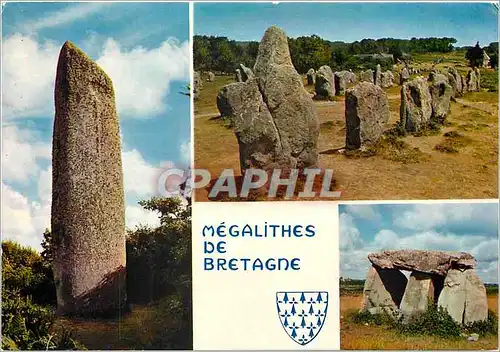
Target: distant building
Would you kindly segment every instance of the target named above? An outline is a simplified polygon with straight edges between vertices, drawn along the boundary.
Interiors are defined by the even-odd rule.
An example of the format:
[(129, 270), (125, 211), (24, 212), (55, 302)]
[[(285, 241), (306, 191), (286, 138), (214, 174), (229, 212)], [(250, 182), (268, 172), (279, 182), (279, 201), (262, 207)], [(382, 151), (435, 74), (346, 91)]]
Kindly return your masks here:
[(394, 61), (394, 57), (393, 54), (377, 53), (375, 54), (362, 54), (354, 55), (357, 57), (363, 59), (371, 59), (376, 60), (374, 59), (385, 60), (389, 60)]

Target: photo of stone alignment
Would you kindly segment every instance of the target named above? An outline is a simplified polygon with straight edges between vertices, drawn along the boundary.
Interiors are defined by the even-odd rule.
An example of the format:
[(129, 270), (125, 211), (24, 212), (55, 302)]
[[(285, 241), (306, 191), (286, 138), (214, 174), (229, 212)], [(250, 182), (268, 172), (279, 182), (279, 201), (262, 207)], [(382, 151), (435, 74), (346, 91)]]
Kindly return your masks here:
[(498, 349), (498, 203), (484, 203), (441, 203), (377, 205), (341, 205), (339, 209), (340, 219), (340, 276), (341, 348), (365, 350), (376, 349), (424, 349), (429, 350), (452, 349), (457, 350)]
[[(192, 349), (191, 294), (191, 199), (161, 198), (156, 181), (162, 172), (172, 166), (185, 167), (190, 165), (189, 33), (188, 4), (92, 3), (3, 3), (2, 72), (3, 104), (2, 207), (2, 350), (33, 350)], [(157, 28), (156, 36), (138, 31), (146, 25)], [(166, 30), (162, 29), (167, 12), (175, 18)]]
[[(341, 193), (335, 200), (415, 199), (473, 199), (496, 198), (498, 193), (498, 9), (490, 4), (331, 3), (281, 4), (259, 3), (250, 4), (196, 3), (194, 7), (194, 58), (195, 168), (209, 171), (212, 180), (205, 187), (196, 191), (196, 201), (230, 201), (234, 198), (229, 193), (215, 192), (217, 179), (225, 170), (234, 175), (237, 192), (249, 170), (263, 170), (269, 175), (276, 169), (287, 170), (281, 178), (286, 178), (295, 169), (300, 170), (297, 185), (292, 197), (269, 196), (267, 184), (249, 196), (239, 195), (238, 200), (297, 200), (305, 182), (305, 169), (320, 169), (311, 187), (317, 192), (307, 200), (321, 199), (318, 189), (325, 183), (327, 190)], [(333, 170), (333, 179), (325, 181), (326, 170)]]

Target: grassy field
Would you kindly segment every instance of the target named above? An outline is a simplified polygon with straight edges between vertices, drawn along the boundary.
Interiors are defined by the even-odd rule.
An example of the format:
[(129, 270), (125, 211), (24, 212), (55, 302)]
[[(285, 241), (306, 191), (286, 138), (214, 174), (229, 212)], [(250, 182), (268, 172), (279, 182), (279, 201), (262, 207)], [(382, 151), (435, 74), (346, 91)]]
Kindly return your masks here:
[[(496, 198), (498, 194), (498, 92), (486, 91), (467, 94), (451, 104), (451, 110), (444, 128), (440, 132), (388, 140), (381, 143), (375, 155), (354, 154), (349, 156), (334, 152), (345, 145), (344, 97), (338, 97), (334, 102), (315, 102), (320, 124), (320, 134), (318, 143), (320, 168), (333, 169), (336, 183), (335, 189), (343, 192), (340, 200), (415, 199), (463, 199)], [(239, 152), (237, 140), (232, 130), (217, 118), (216, 95), (220, 88), (234, 80), (231, 76), (217, 77), (215, 82), (204, 82), (199, 100), (195, 102), (195, 167), (208, 169), (215, 179), (223, 169), (231, 168), (239, 175)], [(391, 115), (385, 129), (390, 130), (399, 121), (400, 87), (386, 89), (389, 100)], [(483, 69), (482, 76), (488, 83), (498, 85), (497, 72)], [(196, 201), (208, 201), (208, 190), (202, 189), (196, 192)], [(465, 70), (465, 60), (456, 58), (438, 65), (460, 64)], [(419, 59), (430, 61), (431, 55)], [(313, 87), (306, 86), (307, 91), (313, 91)], [(421, 65), (431, 65), (423, 60)]]
[[(408, 349), (423, 350), (498, 350), (498, 336), (493, 336), (481, 337), (477, 342), (469, 342), (465, 338), (447, 339), (431, 336), (403, 336), (391, 330), (384, 326), (368, 325), (362, 325), (351, 322), (349, 318), (361, 308), (362, 297), (361, 293), (349, 295), (341, 295), (340, 300), (341, 330), (341, 349), (352, 350), (404, 350)], [(498, 316), (498, 294), (488, 295), (488, 303), (489, 309), (493, 310)]]

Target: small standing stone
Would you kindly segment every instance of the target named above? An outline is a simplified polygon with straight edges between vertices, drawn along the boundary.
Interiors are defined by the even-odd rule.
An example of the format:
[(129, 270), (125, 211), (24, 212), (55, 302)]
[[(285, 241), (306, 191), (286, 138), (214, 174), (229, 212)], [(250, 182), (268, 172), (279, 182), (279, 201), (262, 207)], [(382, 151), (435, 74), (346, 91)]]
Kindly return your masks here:
[(209, 71), (207, 75), (208, 75), (207, 82), (214, 82), (215, 78), (215, 74), (214, 73)]
[(307, 72), (306, 77), (307, 75), (307, 84), (310, 85), (314, 85), (315, 83), (315, 70), (312, 68), (310, 68)]
[(315, 78), (315, 91), (317, 96), (324, 98), (329, 98), (335, 96), (335, 89), (334, 76), (333, 72), (329, 66), (325, 65), (320, 67), (316, 73)]
[(429, 123), (432, 113), (432, 100), (427, 82), (424, 78), (416, 78), (414, 80), (404, 83), (401, 89), (400, 121), (405, 130), (409, 132), (418, 132)]

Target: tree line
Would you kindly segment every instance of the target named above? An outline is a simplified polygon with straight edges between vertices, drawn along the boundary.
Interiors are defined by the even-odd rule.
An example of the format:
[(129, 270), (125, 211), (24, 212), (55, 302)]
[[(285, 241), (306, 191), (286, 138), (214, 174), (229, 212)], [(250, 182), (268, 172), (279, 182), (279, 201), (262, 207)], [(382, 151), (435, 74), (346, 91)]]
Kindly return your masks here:
[[(437, 38), (422, 38), (400, 39), (389, 38), (373, 39), (366, 39), (349, 43), (338, 41), (332, 42), (315, 35), (292, 38), (287, 38), (293, 63), (299, 73), (305, 73), (311, 68), (317, 69), (323, 65), (329, 65), (334, 70), (375, 68), (376, 64), (381, 64), (384, 69), (389, 68), (398, 59), (402, 60), (411, 59), (411, 54), (422, 53), (447, 53), (456, 49), (453, 45), (458, 41), (454, 38), (447, 37)], [(206, 36), (195, 35), (194, 40), (194, 69), (201, 71), (211, 71), (225, 73), (233, 73), (240, 63), (253, 68), (258, 51), (259, 42), (255, 41), (244, 42), (232, 40), (226, 37)], [(493, 54), (495, 43), (491, 44), (483, 49)], [(389, 54), (393, 56), (366, 57), (365, 54)], [(495, 48), (498, 53), (498, 41)]]

